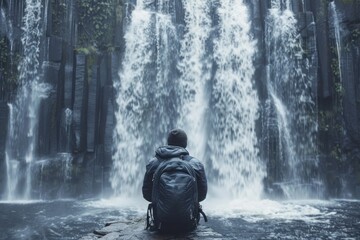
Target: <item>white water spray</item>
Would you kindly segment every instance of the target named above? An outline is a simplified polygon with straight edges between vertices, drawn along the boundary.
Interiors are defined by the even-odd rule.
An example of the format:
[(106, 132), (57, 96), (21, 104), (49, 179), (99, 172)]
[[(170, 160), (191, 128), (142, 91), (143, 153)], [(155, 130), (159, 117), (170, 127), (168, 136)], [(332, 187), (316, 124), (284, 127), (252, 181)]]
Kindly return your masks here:
[[(0, 10), (1, 16), (0, 20), (1, 26), (4, 30), (6, 35), (7, 35), (8, 39), (10, 43), (10, 50), (11, 58), (13, 55), (13, 51), (14, 41), (13, 34), (14, 30), (13, 29), (13, 25), (11, 20), (10, 17), (9, 18), (2, 7)], [(11, 10), (7, 11), (10, 12), (10, 11)]]
[(335, 38), (336, 46), (338, 61), (338, 69), (340, 82), (342, 83), (342, 79), (341, 62), (341, 38), (340, 29), (341, 31), (340, 24), (339, 16), (338, 14), (335, 3), (333, 0), (329, 5), (330, 20), (332, 25), (333, 25), (333, 29)]
[(188, 148), (191, 154), (199, 159), (203, 160), (205, 156), (206, 140), (206, 117), (205, 115), (209, 105), (209, 98), (206, 87), (208, 86), (211, 76), (211, 57), (206, 45), (209, 40), (210, 34), (212, 30), (210, 12), (210, 5), (208, 0), (199, 0), (197, 1), (184, 1), (186, 29), (184, 37), (181, 43), (181, 49), (180, 56), (181, 60), (178, 65), (181, 72), (180, 86), (182, 99), (181, 104), (182, 108), (179, 122), (179, 126), (186, 130), (189, 139)]
[[(113, 171), (111, 177), (111, 185), (117, 195), (129, 195), (138, 194), (146, 161), (153, 156), (155, 147), (164, 144), (167, 131), (171, 128), (173, 119), (177, 112), (174, 108), (177, 95), (173, 92), (175, 80), (171, 77), (171, 63), (174, 56), (172, 47), (177, 36), (170, 17), (161, 7), (158, 13), (147, 7), (146, 1), (140, 0), (132, 12), (131, 20), (125, 35), (126, 47), (125, 54), (120, 75), (120, 81), (114, 84), (117, 94), (116, 102), (118, 107), (116, 113), (115, 146), (113, 158)], [(163, 6), (160, 1), (158, 6)]]
[(66, 142), (66, 151), (69, 152), (70, 150), (71, 138), (71, 134), (72, 116), (72, 110), (68, 108), (66, 108), (64, 112), (65, 112), (65, 124)]
[(121, 81), (115, 84), (115, 88), (118, 92), (116, 101), (118, 108), (116, 113), (115, 146), (115, 152), (113, 156), (113, 171), (111, 179), (111, 184), (116, 194), (121, 194), (128, 191), (133, 187), (133, 183), (137, 179), (141, 172), (142, 162), (140, 156), (140, 148), (143, 144), (143, 135), (138, 132), (144, 110), (148, 104), (143, 82), (143, 78), (146, 64), (151, 64), (151, 51), (150, 36), (147, 36), (150, 30), (150, 22), (151, 14), (141, 8), (140, 1), (136, 8), (133, 10), (131, 23), (125, 35), (126, 45), (126, 49), (124, 63), (123, 69), (120, 75)]
[[(60, 199), (68, 196), (66, 194), (71, 184), (72, 171), (72, 167), (73, 157), (71, 153), (59, 153), (52, 158), (48, 159), (44, 159), (38, 160), (34, 163), (33, 168), (33, 174), (38, 182), (39, 199), (43, 199), (55, 197)], [(48, 174), (54, 172), (53, 170), (56, 169), (56, 174)], [(54, 189), (57, 188), (56, 195), (53, 194), (55, 193)]]
[[(277, 135), (278, 154), (277, 165), (287, 166), (282, 171), (281, 185), (285, 195), (291, 198), (305, 198), (319, 194), (312, 184), (316, 182), (320, 183), (316, 173), (318, 160), (317, 157), (316, 136), (317, 132), (316, 99), (312, 94), (311, 88), (313, 79), (309, 76), (307, 76), (305, 71), (308, 67), (308, 59), (302, 57), (304, 52), (301, 46), (301, 41), (299, 33), (297, 29), (297, 21), (289, 5), (279, 0), (272, 0), (272, 7), (269, 11), (266, 22), (266, 46), (268, 61), (267, 85), (270, 98), (270, 102), (275, 106), (267, 110), (274, 109), (277, 119), (278, 137)], [(272, 113), (266, 113), (267, 117)]]
[(28, 0), (26, 2), (25, 14), (23, 18), (23, 34), (21, 39), (24, 51), (22, 59), (19, 66), (19, 75), (21, 86), (15, 99), (14, 103), (10, 104), (9, 132), (7, 137), (6, 152), (7, 178), (8, 181), (7, 186), (6, 197), (8, 200), (17, 199), (31, 199), (32, 165), (34, 159), (37, 139), (38, 121), (38, 113), (41, 100), (47, 97), (51, 88), (46, 84), (41, 82), (39, 76), (39, 69), (40, 65), (39, 61), (40, 43), (40, 39), (42, 35), (41, 20), (41, 12), (42, 6), (40, 0), (36, 1)]
[[(342, 27), (342, 21), (343, 17), (336, 7), (335, 1), (331, 1), (328, 6), (329, 18), (330, 38), (335, 40), (336, 54), (332, 61), (331, 67), (334, 75), (333, 79), (334, 87), (333, 103), (333, 107), (337, 112), (337, 116), (332, 120), (334, 125), (337, 126), (336, 134), (338, 139), (343, 139), (347, 135), (346, 131), (345, 122), (345, 118), (344, 114), (350, 110), (346, 110), (348, 105), (343, 103), (345, 99), (344, 95), (347, 92), (343, 80), (343, 73), (348, 74), (346, 70), (346, 52), (343, 47), (342, 38), (342, 33), (344, 29)], [(342, 194), (347, 195), (349, 191), (348, 190), (348, 183), (345, 177), (340, 177), (340, 183), (342, 191)]]
[(210, 136), (208, 141), (210, 156), (211, 179), (216, 179), (215, 185), (221, 188), (221, 195), (224, 196), (224, 192), (229, 193), (232, 198), (243, 198), (258, 199), (262, 191), (262, 180), (265, 174), (263, 167), (258, 155), (257, 140), (255, 129), (255, 123), (258, 117), (259, 103), (258, 97), (254, 87), (254, 81), (253, 77), (254, 71), (253, 59), (256, 52), (256, 42), (251, 38), (248, 8), (243, 1), (222, 0), (218, 9), (219, 21), (219, 35), (214, 41), (214, 59), (217, 67), (211, 95)]
[[(265, 175), (263, 165), (259, 160), (255, 127), (255, 122), (258, 117), (258, 98), (254, 88), (253, 77), (254, 71), (253, 60), (255, 53), (256, 43), (250, 35), (250, 25), (247, 7), (243, 1), (224, 0), (218, 5), (219, 25), (216, 29), (210, 13), (214, 2), (199, 0), (197, 1), (184, 1), (185, 19), (185, 32), (180, 44), (180, 53), (172, 49), (178, 45), (176, 32), (170, 16), (166, 10), (168, 6), (161, 1), (156, 3), (156, 7), (149, 11), (144, 1), (138, 1), (132, 13), (131, 20), (125, 35), (126, 49), (120, 76), (121, 80), (114, 85), (118, 92), (117, 99), (118, 109), (116, 115), (117, 122), (115, 137), (114, 169), (111, 179), (112, 186), (117, 194), (126, 195), (137, 193), (142, 181), (142, 175), (146, 161), (158, 145), (165, 144), (165, 137), (171, 128), (181, 126), (189, 134), (189, 148), (192, 155), (206, 161), (209, 177), (216, 186), (223, 188), (233, 197), (259, 198), (262, 191), (262, 179)], [(212, 75), (213, 66), (218, 67), (215, 76)], [(181, 75), (177, 82), (176, 66)], [(217, 31), (218, 35), (212, 34)]]

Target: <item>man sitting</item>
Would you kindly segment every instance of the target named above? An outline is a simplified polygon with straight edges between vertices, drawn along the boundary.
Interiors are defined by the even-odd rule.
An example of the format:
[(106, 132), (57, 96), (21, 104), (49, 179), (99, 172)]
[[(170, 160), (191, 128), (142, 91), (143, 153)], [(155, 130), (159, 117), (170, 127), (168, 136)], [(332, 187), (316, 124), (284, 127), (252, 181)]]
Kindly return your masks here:
[(155, 157), (147, 164), (142, 188), (143, 196), (147, 201), (151, 202), (148, 211), (148, 226), (152, 229), (164, 232), (179, 232), (190, 231), (196, 228), (201, 213), (206, 217), (203, 213), (199, 203), (206, 198), (207, 190), (207, 181), (203, 164), (198, 159), (191, 157), (186, 149), (187, 145), (187, 135), (182, 129), (173, 129), (168, 135), (167, 141), (168, 145), (160, 147), (156, 151)]

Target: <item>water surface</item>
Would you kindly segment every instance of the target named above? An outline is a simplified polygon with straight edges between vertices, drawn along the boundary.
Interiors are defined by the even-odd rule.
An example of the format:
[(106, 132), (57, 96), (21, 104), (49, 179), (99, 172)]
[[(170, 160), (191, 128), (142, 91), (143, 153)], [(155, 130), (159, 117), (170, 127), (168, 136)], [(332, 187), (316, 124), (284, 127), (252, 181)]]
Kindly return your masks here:
[[(221, 205), (221, 201), (207, 201), (203, 204), (210, 221), (206, 223), (200, 222), (222, 235), (224, 239), (360, 239), (360, 201), (352, 200), (341, 200), (321, 201), (317, 200), (282, 202), (264, 200), (256, 202), (236, 201)], [(73, 200), (47, 201), (0, 202), (0, 239), (78, 239), (96, 229), (103, 227), (106, 222), (122, 220), (129, 220), (144, 216), (146, 209), (146, 203), (127, 201), (118, 199), (114, 200), (78, 201)]]

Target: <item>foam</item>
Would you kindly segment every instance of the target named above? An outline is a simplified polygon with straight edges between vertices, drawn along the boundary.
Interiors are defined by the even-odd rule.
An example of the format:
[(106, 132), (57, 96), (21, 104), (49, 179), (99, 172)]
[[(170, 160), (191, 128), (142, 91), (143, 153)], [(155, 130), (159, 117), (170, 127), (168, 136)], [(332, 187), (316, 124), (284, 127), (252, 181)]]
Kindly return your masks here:
[(231, 218), (241, 218), (249, 222), (256, 222), (268, 219), (291, 220), (302, 220), (306, 222), (328, 222), (327, 216), (337, 214), (334, 212), (327, 212), (325, 206), (334, 205), (334, 202), (317, 200), (295, 201), (286, 201), (260, 200), (256, 201), (246, 200), (233, 200), (227, 202), (223, 200), (215, 199), (213, 200), (204, 202), (204, 211), (210, 215), (224, 219)]

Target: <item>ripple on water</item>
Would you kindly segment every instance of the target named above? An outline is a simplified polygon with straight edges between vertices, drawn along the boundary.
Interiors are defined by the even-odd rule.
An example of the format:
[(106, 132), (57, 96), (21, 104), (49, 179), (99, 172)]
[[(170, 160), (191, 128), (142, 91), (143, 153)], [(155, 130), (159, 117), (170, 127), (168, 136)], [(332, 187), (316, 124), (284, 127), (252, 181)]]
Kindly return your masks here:
[[(205, 223), (201, 219), (201, 225), (223, 235), (225, 239), (357, 239), (360, 234), (360, 201), (344, 201), (340, 200), (322, 201), (317, 200), (299, 201), (275, 201), (267, 200), (251, 201), (239, 200), (233, 201), (215, 200), (210, 197), (202, 205), (209, 218), (209, 222)], [(104, 226), (106, 222), (128, 220), (141, 217), (145, 220), (147, 202), (137, 203), (132, 200), (110, 199), (112, 200), (70, 201), (56, 201), (20, 203), (16, 204), (2, 203), (0, 209), (0, 239), (76, 239)], [(201, 237), (195, 239), (207, 239)]]
[(262, 200), (257, 201), (237, 200), (230, 201), (225, 204), (224, 201), (210, 201), (204, 204), (205, 211), (214, 216), (224, 218), (241, 218), (249, 222), (257, 222), (265, 219), (294, 220), (299, 220), (307, 222), (329, 223), (329, 216), (336, 214), (336, 212), (331, 212), (327, 211), (327, 206), (332, 206), (337, 203), (326, 201), (315, 200), (299, 201), (284, 201)]

